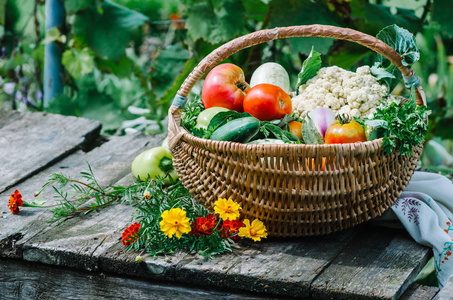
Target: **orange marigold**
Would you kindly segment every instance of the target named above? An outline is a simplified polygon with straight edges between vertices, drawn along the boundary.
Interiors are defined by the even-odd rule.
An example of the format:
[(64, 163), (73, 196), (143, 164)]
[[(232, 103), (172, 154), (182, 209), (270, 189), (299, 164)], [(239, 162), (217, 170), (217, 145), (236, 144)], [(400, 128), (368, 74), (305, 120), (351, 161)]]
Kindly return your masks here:
[(216, 226), (217, 220), (213, 214), (209, 214), (205, 217), (198, 217), (197, 216), (196, 221), (191, 223), (192, 229), (190, 233), (192, 235), (203, 236), (207, 235), (211, 235), (212, 231), (212, 229)]
[(223, 239), (231, 238), (234, 242), (238, 243), (241, 239), (242, 238), (238, 235), (234, 235), (240, 231), (238, 230), (244, 226), (243, 222), (237, 219), (237, 220), (230, 221), (232, 220), (224, 220), (222, 226), (220, 230), (220, 234)]
[(19, 207), (23, 205), (23, 202), (21, 193), (17, 190), (16, 189), (14, 193), (10, 195), (10, 200), (9, 198), (8, 206), (12, 214), (18, 214), (19, 212)]
[(139, 233), (141, 226), (141, 224), (137, 223), (135, 223), (126, 228), (122, 234), (122, 241), (123, 245), (128, 246), (135, 242), (139, 237), (138, 233)]

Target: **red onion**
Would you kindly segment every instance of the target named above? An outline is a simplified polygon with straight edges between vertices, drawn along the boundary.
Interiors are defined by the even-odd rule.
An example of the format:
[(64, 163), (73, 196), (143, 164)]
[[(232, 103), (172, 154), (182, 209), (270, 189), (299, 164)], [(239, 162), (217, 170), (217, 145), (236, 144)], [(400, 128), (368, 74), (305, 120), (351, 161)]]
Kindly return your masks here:
[(324, 139), (326, 132), (328, 128), (335, 120), (335, 115), (333, 111), (328, 108), (322, 107), (317, 107), (312, 111), (308, 113), (308, 115), (312, 120), (317, 130), (321, 135)]

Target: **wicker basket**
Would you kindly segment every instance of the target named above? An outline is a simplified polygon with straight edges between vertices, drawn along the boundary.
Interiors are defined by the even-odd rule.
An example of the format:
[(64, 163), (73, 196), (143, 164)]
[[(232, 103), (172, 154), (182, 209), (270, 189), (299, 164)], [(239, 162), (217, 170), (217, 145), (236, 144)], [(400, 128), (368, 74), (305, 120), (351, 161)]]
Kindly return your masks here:
[[(183, 184), (196, 199), (211, 209), (218, 198), (231, 198), (242, 205), (241, 217), (252, 219), (258, 218), (264, 222), (270, 236), (288, 237), (326, 234), (351, 227), (379, 216), (389, 208), (408, 184), (420, 157), (421, 147), (415, 147), (413, 156), (401, 156), (397, 151), (388, 156), (384, 154), (381, 139), (361, 143), (320, 145), (297, 145), (293, 144), (271, 145), (253, 145), (203, 139), (191, 135), (180, 126), (180, 118), (186, 97), (197, 81), (212, 68), (234, 53), (247, 47), (277, 39), (295, 37), (326, 37), (352, 41), (362, 45), (386, 57), (397, 66), (406, 78), (414, 75), (412, 68), (402, 65), (400, 56), (389, 46), (376, 38), (351, 29), (320, 25), (309, 25), (280, 28), (258, 31), (235, 39), (216, 49), (203, 60), (199, 64), (186, 79), (177, 94), (169, 113), (169, 146), (174, 158), (174, 165)], [(423, 90), (420, 86), (416, 88), (417, 105), (426, 105)]]

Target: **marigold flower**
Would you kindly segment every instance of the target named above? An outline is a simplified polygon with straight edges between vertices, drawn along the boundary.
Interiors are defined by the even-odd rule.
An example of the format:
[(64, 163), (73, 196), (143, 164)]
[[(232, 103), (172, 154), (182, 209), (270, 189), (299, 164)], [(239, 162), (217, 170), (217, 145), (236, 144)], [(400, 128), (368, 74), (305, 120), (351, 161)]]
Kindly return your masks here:
[(141, 224), (137, 223), (135, 223), (126, 228), (122, 234), (122, 241), (123, 245), (128, 246), (135, 242), (135, 241), (139, 239), (139, 233), (141, 226)]
[(144, 195), (143, 195), (146, 200), (150, 199), (151, 196), (149, 191), (147, 189), (144, 193)]
[(239, 236), (249, 238), (253, 240), (254, 241), (261, 241), (261, 238), (267, 238), (267, 230), (263, 223), (260, 220), (256, 219), (250, 224), (250, 220), (246, 219), (243, 222), (245, 226), (239, 229)]
[(205, 217), (197, 217), (195, 222), (192, 222), (191, 227), (192, 225), (192, 229), (190, 233), (192, 235), (198, 235), (196, 236), (205, 235), (211, 235), (212, 231), (212, 230), (215, 226), (217, 222), (217, 219), (211, 214), (209, 214)]
[(23, 205), (23, 202), (21, 193), (17, 190), (14, 190), (16, 191), (12, 194), (11, 194), (9, 199), (8, 206), (12, 214), (18, 214), (19, 212), (19, 207)]
[(224, 221), (220, 231), (220, 234), (223, 239), (231, 238), (234, 242), (238, 243), (239, 242), (241, 238), (239, 235), (234, 234), (238, 233), (240, 228), (244, 226), (243, 222), (237, 219), (237, 220), (230, 221), (232, 220), (226, 220)]
[(160, 223), (160, 227), (164, 234), (171, 238), (174, 234), (179, 240), (182, 236), (182, 234), (188, 233), (191, 231), (190, 220), (186, 216), (186, 212), (179, 208), (172, 208), (174, 209), (164, 211), (161, 216), (162, 220)]
[(237, 203), (230, 199), (227, 200), (223, 198), (219, 198), (214, 204), (214, 207), (215, 213), (219, 214), (220, 218), (224, 220), (234, 220), (238, 219), (240, 215), (239, 210), (243, 208)]

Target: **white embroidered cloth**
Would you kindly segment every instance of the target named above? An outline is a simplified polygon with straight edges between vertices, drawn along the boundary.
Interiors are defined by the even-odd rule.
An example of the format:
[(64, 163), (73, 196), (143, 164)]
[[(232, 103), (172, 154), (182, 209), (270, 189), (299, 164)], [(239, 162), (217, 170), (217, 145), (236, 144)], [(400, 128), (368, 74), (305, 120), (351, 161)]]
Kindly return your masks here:
[(378, 221), (388, 225), (395, 221), (399, 220), (415, 241), (421, 244), (432, 248), (435, 262), (435, 266), (440, 288), (444, 285), (453, 274), (453, 182), (441, 175), (427, 172), (415, 172), (409, 184), (398, 200), (394, 203), (390, 210), (385, 213)]

